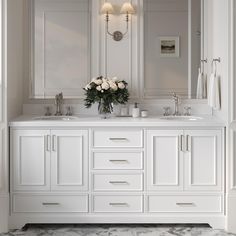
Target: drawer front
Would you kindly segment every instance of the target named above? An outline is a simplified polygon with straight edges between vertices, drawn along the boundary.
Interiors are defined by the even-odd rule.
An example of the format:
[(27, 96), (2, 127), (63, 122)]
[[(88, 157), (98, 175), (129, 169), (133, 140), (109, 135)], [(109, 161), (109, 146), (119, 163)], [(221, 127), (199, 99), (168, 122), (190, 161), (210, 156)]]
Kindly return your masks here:
[(143, 169), (143, 152), (136, 151), (138, 152), (97, 152), (93, 153), (93, 169), (100, 170), (109, 170), (107, 169), (114, 170), (120, 170), (124, 169), (135, 170), (139, 170)]
[(17, 195), (13, 195), (13, 212), (18, 213), (73, 213), (88, 212), (88, 196), (86, 195), (77, 195), (69, 196), (63, 195), (63, 196), (41, 195), (19, 194), (15, 194)]
[(218, 196), (149, 196), (148, 199), (148, 208), (149, 212), (155, 212), (159, 213), (169, 212), (176, 213), (180, 212), (191, 213), (221, 213), (222, 211), (222, 196), (220, 195)]
[(142, 212), (143, 210), (143, 197), (141, 196), (117, 196), (119, 195), (113, 196), (102, 196), (98, 195), (100, 196), (94, 196), (93, 201), (93, 211), (96, 212), (102, 212), (106, 213), (107, 212)]
[(142, 191), (143, 189), (143, 178), (142, 174), (128, 174), (130, 175), (124, 174), (113, 174), (115, 175), (109, 174), (105, 175), (101, 174), (94, 174), (93, 177), (93, 190), (96, 191)]
[(130, 148), (139, 147), (139, 148), (143, 147), (143, 131), (141, 130), (94, 130), (93, 135), (93, 143), (94, 147), (98, 148), (105, 147), (111, 147), (109, 148), (116, 147), (125, 147)]

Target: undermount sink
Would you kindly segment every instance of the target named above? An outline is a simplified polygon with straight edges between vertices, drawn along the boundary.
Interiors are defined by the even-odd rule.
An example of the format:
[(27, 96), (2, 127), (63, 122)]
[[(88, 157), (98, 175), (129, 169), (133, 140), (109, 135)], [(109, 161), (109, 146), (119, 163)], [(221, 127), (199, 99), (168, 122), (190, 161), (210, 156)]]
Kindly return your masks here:
[(164, 117), (160, 117), (160, 119), (165, 120), (180, 121), (196, 121), (204, 119), (202, 117), (194, 116), (162, 116)]
[(34, 120), (38, 120), (51, 121), (66, 121), (75, 120), (79, 118), (72, 116), (41, 116), (39, 117), (35, 117)]

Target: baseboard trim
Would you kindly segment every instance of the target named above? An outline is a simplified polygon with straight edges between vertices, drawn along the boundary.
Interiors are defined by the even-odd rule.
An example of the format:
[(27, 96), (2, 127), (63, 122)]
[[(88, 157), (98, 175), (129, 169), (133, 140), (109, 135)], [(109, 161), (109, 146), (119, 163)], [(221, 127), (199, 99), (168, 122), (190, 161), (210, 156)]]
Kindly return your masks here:
[(8, 232), (9, 228), (8, 225), (9, 209), (9, 194), (7, 193), (0, 193), (0, 210), (1, 208), (0, 213), (0, 233), (4, 233)]
[(236, 193), (232, 192), (226, 194), (226, 209), (227, 214), (226, 221), (226, 229), (227, 231), (232, 233), (236, 233), (236, 226), (235, 222), (236, 214)]
[(183, 216), (179, 215), (171, 216), (159, 216), (152, 214), (153, 215), (129, 214), (119, 214), (115, 215), (109, 214), (110, 215), (100, 214), (91, 214), (87, 215), (71, 214), (35, 214), (22, 214), (19, 213), (10, 215), (10, 229), (17, 229), (21, 228), (26, 224), (34, 224), (38, 223), (43, 224), (209, 224), (212, 228), (217, 229), (225, 229), (225, 215), (206, 215), (202, 216), (187, 215)]

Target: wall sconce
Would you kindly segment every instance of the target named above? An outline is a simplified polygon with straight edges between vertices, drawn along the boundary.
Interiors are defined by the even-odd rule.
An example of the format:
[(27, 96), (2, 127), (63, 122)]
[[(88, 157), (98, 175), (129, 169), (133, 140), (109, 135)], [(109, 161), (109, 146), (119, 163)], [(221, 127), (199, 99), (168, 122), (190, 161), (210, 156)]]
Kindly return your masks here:
[(123, 34), (121, 31), (116, 31), (112, 33), (109, 30), (109, 14), (113, 14), (114, 13), (114, 9), (111, 3), (107, 2), (105, 2), (102, 7), (101, 12), (101, 13), (106, 15), (106, 19), (105, 17), (106, 23), (106, 30), (108, 35), (112, 36), (115, 41), (119, 41), (123, 39), (123, 38), (128, 32), (129, 18), (129, 14), (134, 14), (135, 12), (135, 11), (131, 3), (129, 2), (125, 2), (122, 6), (120, 12), (120, 14), (126, 14), (126, 30)]

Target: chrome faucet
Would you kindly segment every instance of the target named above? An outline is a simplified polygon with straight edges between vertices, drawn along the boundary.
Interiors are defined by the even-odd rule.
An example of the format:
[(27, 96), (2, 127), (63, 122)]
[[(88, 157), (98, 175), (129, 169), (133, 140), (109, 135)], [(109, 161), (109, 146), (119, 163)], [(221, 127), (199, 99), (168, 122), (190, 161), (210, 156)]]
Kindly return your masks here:
[(62, 114), (62, 109), (63, 97), (63, 93), (60, 93), (56, 95), (55, 98), (56, 111), (55, 116), (61, 116)]
[(179, 95), (178, 97), (176, 93), (173, 93), (173, 96), (172, 96), (174, 100), (174, 112), (173, 116), (180, 116), (181, 115), (179, 111), (179, 107), (180, 101)]

